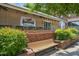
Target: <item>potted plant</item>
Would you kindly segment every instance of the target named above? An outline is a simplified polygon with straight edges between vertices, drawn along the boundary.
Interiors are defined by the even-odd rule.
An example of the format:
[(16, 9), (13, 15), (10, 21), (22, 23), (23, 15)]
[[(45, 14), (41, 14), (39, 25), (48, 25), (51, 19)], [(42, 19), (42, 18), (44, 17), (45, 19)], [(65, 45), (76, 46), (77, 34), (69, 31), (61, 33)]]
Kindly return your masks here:
[(69, 28), (65, 29), (64, 30), (62, 29), (57, 29), (55, 32), (55, 42), (58, 42), (59, 43), (58, 47), (61, 48), (65, 48), (69, 46), (71, 44), (76, 41), (77, 31), (75, 28)]

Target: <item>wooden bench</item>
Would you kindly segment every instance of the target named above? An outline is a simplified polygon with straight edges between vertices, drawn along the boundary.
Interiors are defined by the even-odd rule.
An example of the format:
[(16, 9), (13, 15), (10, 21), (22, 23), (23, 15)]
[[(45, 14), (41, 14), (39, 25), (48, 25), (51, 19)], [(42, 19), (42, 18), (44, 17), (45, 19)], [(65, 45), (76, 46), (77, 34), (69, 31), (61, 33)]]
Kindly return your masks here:
[[(47, 32), (47, 33), (46, 32), (39, 33), (39, 32), (38, 33), (32, 33), (28, 35), (28, 38), (31, 39), (31, 40), (29, 40), (30, 42), (28, 43), (28, 47), (31, 48), (35, 52), (35, 55), (41, 55), (47, 52), (49, 48), (52, 49), (52, 48), (55, 48), (59, 44), (54, 42), (52, 38), (53, 36), (52, 32)], [(33, 37), (34, 35), (35, 37)], [(31, 34), (33, 34), (31, 35)], [(46, 38), (47, 38), (47, 39)], [(32, 40), (33, 39), (33, 40)], [(41, 52), (41, 53), (40, 53)]]

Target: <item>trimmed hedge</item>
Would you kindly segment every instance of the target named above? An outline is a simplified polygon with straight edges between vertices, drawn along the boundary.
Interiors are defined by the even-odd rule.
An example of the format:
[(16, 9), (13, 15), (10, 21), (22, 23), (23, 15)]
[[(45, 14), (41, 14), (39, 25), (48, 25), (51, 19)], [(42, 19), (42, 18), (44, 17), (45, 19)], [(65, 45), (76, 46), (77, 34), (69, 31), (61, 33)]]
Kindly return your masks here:
[(5, 27), (7, 28), (1, 28), (0, 31), (0, 55), (16, 55), (22, 51), (23, 51), (23, 49), (27, 47), (27, 40), (28, 40), (25, 33), (21, 31), (16, 29), (9, 28)]

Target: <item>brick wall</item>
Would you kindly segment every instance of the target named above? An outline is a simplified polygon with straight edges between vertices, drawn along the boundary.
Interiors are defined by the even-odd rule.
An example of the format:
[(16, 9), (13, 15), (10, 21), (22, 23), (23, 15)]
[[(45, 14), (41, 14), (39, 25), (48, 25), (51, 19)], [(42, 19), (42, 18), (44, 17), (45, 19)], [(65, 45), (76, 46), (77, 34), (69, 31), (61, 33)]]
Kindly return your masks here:
[(53, 38), (54, 34), (53, 36), (53, 32), (49, 31), (35, 31), (37, 32), (31, 31), (32, 32), (28, 31), (27, 36), (29, 40), (29, 42), (32, 42), (44, 40)]

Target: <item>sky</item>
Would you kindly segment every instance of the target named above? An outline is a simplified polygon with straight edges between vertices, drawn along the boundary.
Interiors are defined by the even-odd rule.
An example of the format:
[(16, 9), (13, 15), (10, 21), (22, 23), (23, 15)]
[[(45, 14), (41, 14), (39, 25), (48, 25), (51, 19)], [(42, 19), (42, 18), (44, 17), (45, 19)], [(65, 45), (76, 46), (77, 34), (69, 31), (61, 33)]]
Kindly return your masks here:
[(24, 7), (24, 3), (15, 3), (15, 5), (20, 7)]

